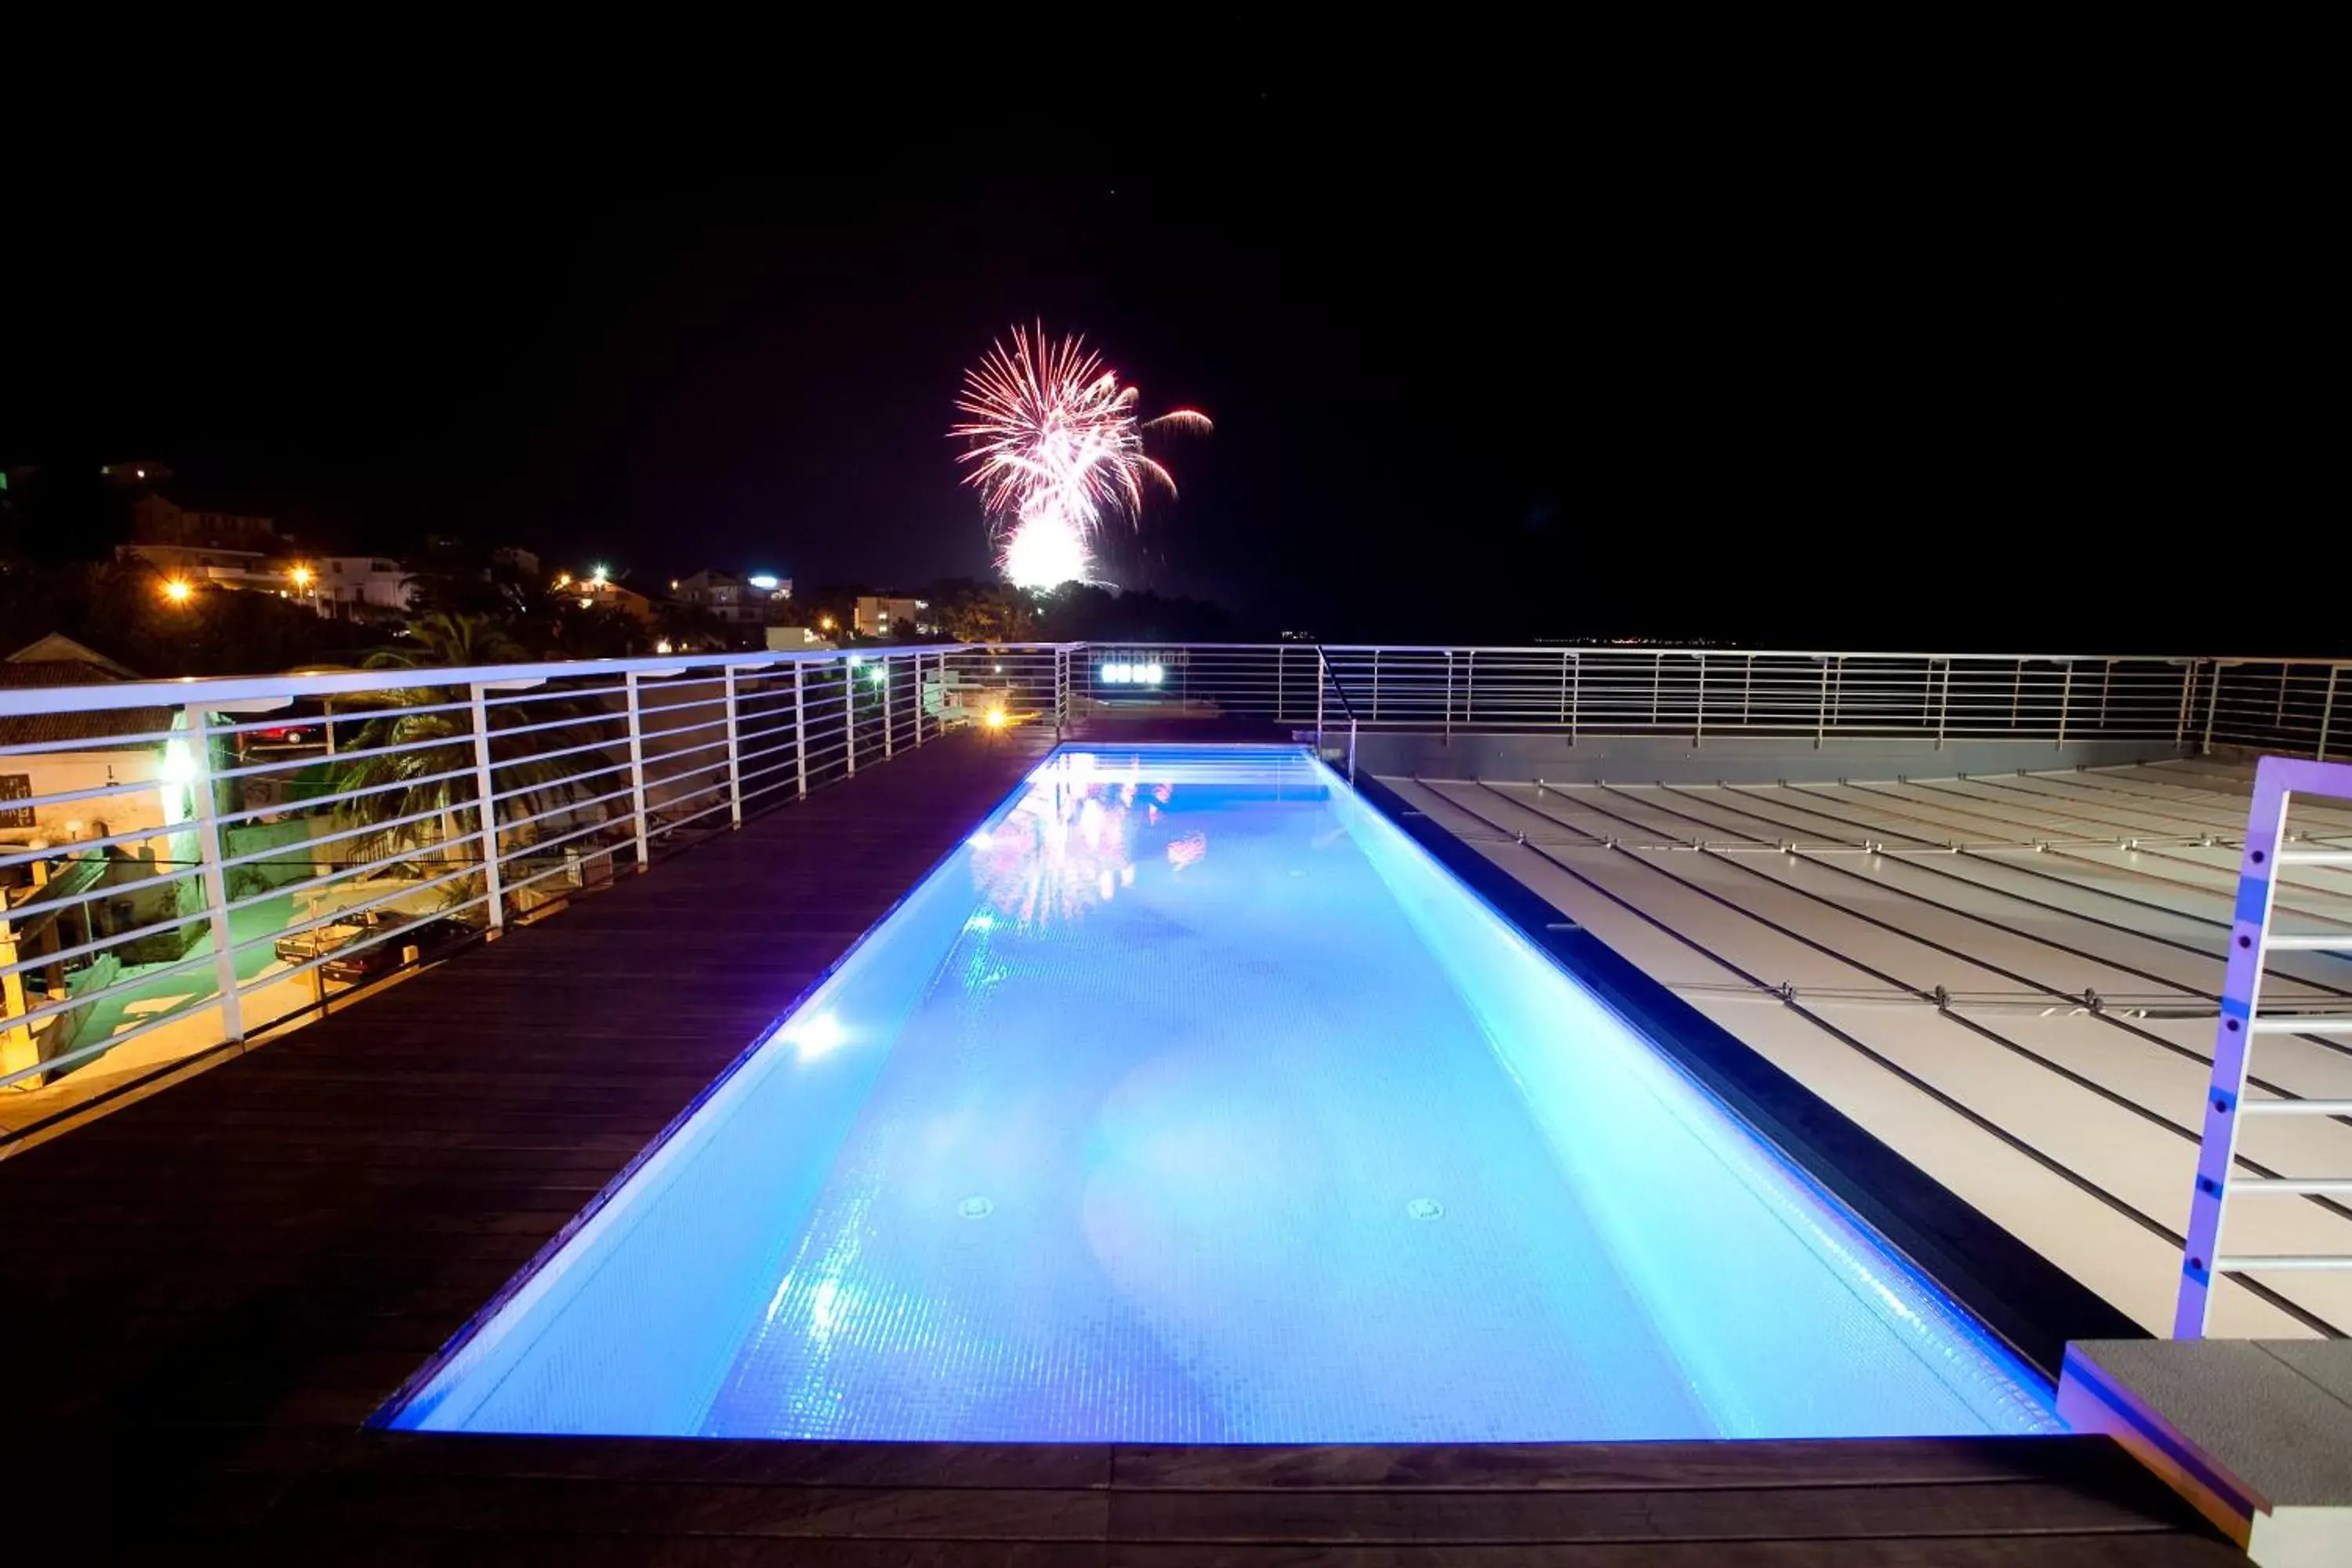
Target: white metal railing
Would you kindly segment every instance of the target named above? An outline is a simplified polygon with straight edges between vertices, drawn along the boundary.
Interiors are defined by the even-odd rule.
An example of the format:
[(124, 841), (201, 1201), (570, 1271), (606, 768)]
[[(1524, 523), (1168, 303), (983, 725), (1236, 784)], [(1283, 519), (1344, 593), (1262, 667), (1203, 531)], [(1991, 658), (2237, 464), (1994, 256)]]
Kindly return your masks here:
[(2352, 1100), (2246, 1097), (2252, 1054), (2259, 1037), (2285, 1035), (2352, 1037), (2352, 1015), (2262, 1011), (2260, 989), (2269, 953), (2284, 951), (2352, 952), (2352, 932), (2280, 933), (2272, 930), (2274, 889), (2286, 869), (2296, 865), (2352, 867), (2352, 849), (2297, 846), (2287, 821), (2296, 795), (2352, 802), (2352, 764), (2273, 756), (2259, 762), (2242, 858), (2242, 867), (2175, 1321), (2175, 1338), (2203, 1337), (2216, 1285), (2226, 1275), (2352, 1269), (2352, 1252), (2231, 1254), (2224, 1250), (2224, 1224), (2233, 1197), (2352, 1198), (2352, 1170), (2310, 1176), (2241, 1174), (2236, 1171), (2245, 1120), (2313, 1115), (2352, 1119)]
[(332, 1003), (404, 954), (533, 918), (656, 855), (987, 715), (1060, 725), (1097, 715), (1217, 715), (1286, 725), (1334, 756), (1343, 724), (1350, 772), (1360, 729), (1683, 736), (1694, 746), (1737, 735), (1813, 744), (1885, 735), (2058, 744), (2100, 737), (2197, 749), (2234, 743), (2323, 753), (2346, 744), (2336, 703), (2352, 700), (2341, 663), (2119, 657), (2001, 656), (1612, 647), (1023, 643), (508, 664), (0, 690), (0, 1148), (88, 1100)]
[(1094, 711), (1178, 710), (1262, 718), (1314, 727), (1330, 692), (1342, 691), (1360, 729), (1640, 734), (1683, 738), (1695, 746), (1738, 735), (1811, 742), (1890, 736), (2063, 743), (2097, 739), (2165, 742), (2190, 751), (2228, 744), (2324, 755), (2352, 744), (2338, 704), (2352, 705), (2351, 661), (2273, 661), (2127, 656), (1992, 655), (1631, 647), (1271, 644), (1214, 645), (1087, 644), (1077, 662), (1071, 701)]
[(316, 1010), (401, 963), (550, 910), (768, 804), (799, 797), (962, 724), (1062, 719), (1068, 650), (1034, 643), (982, 648), (956, 645), (798, 654), (704, 655), (0, 690), (0, 1147), (122, 1088)]

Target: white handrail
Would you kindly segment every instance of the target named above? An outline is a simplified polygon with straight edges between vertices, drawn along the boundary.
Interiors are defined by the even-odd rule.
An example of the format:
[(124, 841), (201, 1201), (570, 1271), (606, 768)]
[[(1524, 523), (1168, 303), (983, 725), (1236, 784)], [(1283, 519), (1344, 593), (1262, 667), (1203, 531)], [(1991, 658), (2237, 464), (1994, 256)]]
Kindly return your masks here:
[(2249, 1116), (2352, 1117), (2352, 1100), (2309, 1098), (2250, 1098), (2245, 1094), (2256, 1036), (2352, 1033), (2352, 1016), (2284, 1014), (2263, 1015), (2261, 993), (2268, 954), (2278, 948), (2309, 949), (2307, 942), (2272, 936), (2275, 878), (2299, 856), (2284, 851), (2291, 805), (2297, 795), (2352, 801), (2352, 764), (2272, 756), (2258, 763), (2245, 836), (2211, 1074), (2206, 1102), (2173, 1330), (2179, 1340), (2206, 1335), (2215, 1287), (2224, 1276), (2264, 1271), (2352, 1268), (2352, 1255), (2231, 1255), (2221, 1251), (2231, 1197), (2238, 1194), (2316, 1197), (2352, 1190), (2352, 1173), (2287, 1177), (2237, 1174), (2243, 1121)]

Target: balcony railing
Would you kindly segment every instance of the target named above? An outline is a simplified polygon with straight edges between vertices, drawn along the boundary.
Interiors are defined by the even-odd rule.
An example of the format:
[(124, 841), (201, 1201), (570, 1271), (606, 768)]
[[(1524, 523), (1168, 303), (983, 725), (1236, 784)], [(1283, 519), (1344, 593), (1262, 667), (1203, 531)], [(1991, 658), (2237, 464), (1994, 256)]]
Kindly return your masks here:
[(1702, 746), (1737, 735), (1816, 746), (1884, 736), (2058, 745), (2102, 738), (2196, 750), (2233, 744), (2322, 756), (2346, 750), (2344, 664), (2159, 658), (1864, 654), (1660, 648), (1034, 643), (723, 655), (0, 689), (0, 1153), (163, 1075), (301, 1020), (469, 940), (551, 912), (681, 847), (969, 723), (1055, 723), (1087, 716), (1212, 715), (1285, 725), (1337, 754), (1359, 729), (1664, 736)]
[(1344, 694), (1349, 715), (1363, 730), (1677, 736), (1695, 745), (1738, 735), (1813, 742), (1893, 736), (2063, 744), (2096, 739), (2169, 742), (2188, 751), (2228, 744), (2321, 755), (2352, 747), (2338, 704), (2352, 705), (2352, 678), (2338, 678), (2350, 661), (2277, 661), (2147, 657), (1799, 652), (1636, 647), (1130, 644), (1084, 646), (1071, 700), (1098, 711), (1178, 710), (1264, 718), (1309, 727)]
[(852, 652), (700, 656), (0, 690), (0, 1150), (115, 1095), (333, 1005), (354, 991), (510, 923), (531, 921), (765, 807), (853, 775), (960, 724), (1058, 720), (1066, 652), (1045, 645), (982, 649), (952, 645)]

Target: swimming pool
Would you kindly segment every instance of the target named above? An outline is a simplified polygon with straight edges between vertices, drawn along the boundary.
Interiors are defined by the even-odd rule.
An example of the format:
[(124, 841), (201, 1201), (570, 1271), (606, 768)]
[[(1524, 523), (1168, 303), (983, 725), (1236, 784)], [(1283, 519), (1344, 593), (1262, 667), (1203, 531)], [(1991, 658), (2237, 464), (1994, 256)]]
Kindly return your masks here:
[(2046, 1384), (1318, 762), (1298, 749), (1064, 747), (1049, 758), (518, 1285), (426, 1371), (387, 1424), (432, 1430), (982, 1441), (1406, 1442), (2019, 1433), (2057, 1430)]

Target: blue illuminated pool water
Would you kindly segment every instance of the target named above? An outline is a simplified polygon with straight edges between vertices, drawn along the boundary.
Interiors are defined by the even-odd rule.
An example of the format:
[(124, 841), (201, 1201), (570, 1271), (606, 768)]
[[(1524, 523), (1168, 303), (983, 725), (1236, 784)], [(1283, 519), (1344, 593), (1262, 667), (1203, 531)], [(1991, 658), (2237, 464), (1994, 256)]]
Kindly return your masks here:
[(454, 1430), (996, 1441), (1369, 1442), (1955, 1434), (2055, 1430), (2044, 1389), (1981, 1331), (1318, 763), (1298, 752), (1192, 747), (1058, 752), (892, 915), (390, 1418), (396, 1426)]

